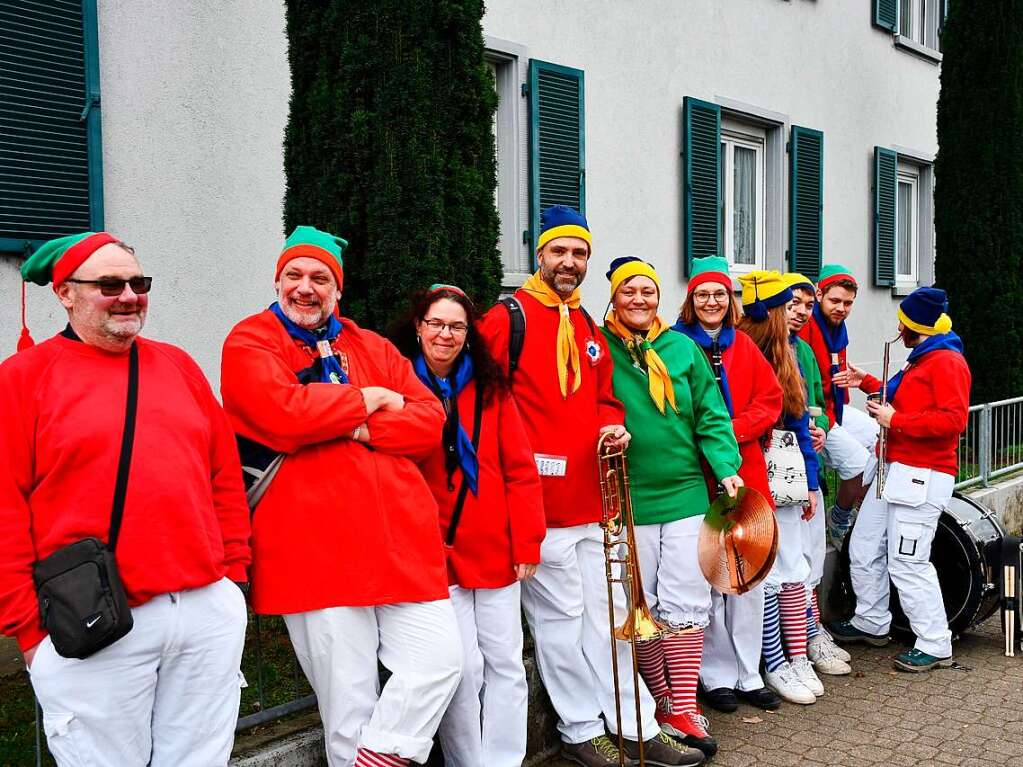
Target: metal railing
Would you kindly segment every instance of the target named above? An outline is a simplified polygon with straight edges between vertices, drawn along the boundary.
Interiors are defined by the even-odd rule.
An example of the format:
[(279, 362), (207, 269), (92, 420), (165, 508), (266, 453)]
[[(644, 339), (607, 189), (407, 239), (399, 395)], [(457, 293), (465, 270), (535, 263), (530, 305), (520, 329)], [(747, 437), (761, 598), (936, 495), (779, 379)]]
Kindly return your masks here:
[(959, 441), (959, 471), (955, 488), (961, 489), (977, 485), (988, 486), (990, 481), (1023, 469), (1023, 396), (993, 402), (970, 406), (967, 427)]

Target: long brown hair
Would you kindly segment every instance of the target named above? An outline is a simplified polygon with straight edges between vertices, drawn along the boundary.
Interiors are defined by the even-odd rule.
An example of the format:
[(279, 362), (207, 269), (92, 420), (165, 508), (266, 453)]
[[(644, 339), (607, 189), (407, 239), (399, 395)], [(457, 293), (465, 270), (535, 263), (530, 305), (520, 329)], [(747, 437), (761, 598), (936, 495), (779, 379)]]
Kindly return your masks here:
[(756, 344), (773, 367), (783, 393), (783, 412), (794, 417), (800, 417), (806, 410), (806, 400), (797, 362), (789, 340), (789, 333), (785, 304), (769, 309), (767, 319), (761, 322), (753, 321), (747, 316), (742, 317), (737, 328), (747, 334)]

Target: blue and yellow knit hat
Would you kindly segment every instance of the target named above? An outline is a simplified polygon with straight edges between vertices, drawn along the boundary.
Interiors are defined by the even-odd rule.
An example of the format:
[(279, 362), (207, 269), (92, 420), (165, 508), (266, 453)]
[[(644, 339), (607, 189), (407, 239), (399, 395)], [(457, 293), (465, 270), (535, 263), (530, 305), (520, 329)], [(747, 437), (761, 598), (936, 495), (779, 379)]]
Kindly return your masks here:
[(782, 275), (783, 282), (791, 289), (801, 288), (806, 290), (813, 294), (815, 291), (815, 287), (812, 281), (803, 274), (795, 272), (789, 272)]
[(605, 275), (610, 282), (612, 298), (624, 281), (632, 277), (641, 275), (650, 278), (656, 286), (659, 294), (661, 289), (659, 278), (653, 266), (636, 256), (625, 256), (614, 259)]
[(537, 252), (551, 240), (561, 237), (576, 237), (584, 240), (592, 253), (592, 241), (586, 218), (573, 208), (562, 205), (554, 205), (543, 211), (541, 215), (541, 229), (537, 244)]
[(742, 301), (744, 314), (754, 321), (762, 321), (767, 320), (769, 309), (787, 304), (792, 298), (792, 290), (784, 281), (781, 274), (777, 271), (756, 270), (739, 276), (739, 281), (742, 286)]
[(916, 289), (900, 303), (897, 313), (899, 320), (908, 328), (922, 335), (931, 336), (951, 332), (952, 322), (948, 314), (948, 301), (944, 290), (924, 286)]

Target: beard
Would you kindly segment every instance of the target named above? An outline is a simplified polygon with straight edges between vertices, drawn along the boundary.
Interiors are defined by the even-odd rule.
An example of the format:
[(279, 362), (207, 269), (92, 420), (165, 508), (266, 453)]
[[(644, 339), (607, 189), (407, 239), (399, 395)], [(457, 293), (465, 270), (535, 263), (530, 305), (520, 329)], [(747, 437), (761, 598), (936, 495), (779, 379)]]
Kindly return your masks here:
[(278, 301), (283, 312), (290, 320), (300, 327), (310, 330), (319, 328), (325, 324), (336, 305), (336, 300), (330, 300), (325, 303), (318, 303), (308, 307), (296, 305), (290, 297), (279, 296)]
[(550, 287), (560, 294), (570, 294), (581, 285), (585, 272), (560, 270), (556, 269), (550, 269), (545, 265), (541, 265), (541, 277)]

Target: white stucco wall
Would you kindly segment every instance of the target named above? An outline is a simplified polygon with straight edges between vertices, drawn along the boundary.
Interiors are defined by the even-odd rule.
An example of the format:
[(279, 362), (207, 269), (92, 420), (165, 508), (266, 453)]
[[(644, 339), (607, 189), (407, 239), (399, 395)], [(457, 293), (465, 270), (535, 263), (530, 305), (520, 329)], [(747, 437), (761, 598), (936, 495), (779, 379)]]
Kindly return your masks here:
[[(155, 277), (145, 335), (182, 346), (197, 359), (216, 386), (219, 375), (220, 344), (236, 320), (271, 302), (273, 266), (283, 240), (281, 213), (284, 190), (282, 144), (290, 91), (283, 0), (98, 0), (102, 110), (105, 227), (134, 246), (146, 273)], [(29, 286), (29, 325), (37, 342), (57, 332), (67, 320), (49, 289)], [(13, 351), (18, 328), (16, 264), (6, 258), (0, 266), (0, 290), (11, 299), (0, 302), (0, 327), (9, 328), (0, 339), (0, 357)]]
[[(484, 21), (485, 34), (521, 45), (523, 55), (585, 70), (587, 213), (597, 244), (583, 298), (593, 313), (601, 312), (607, 300), (605, 267), (616, 256), (634, 252), (656, 263), (664, 282), (663, 315), (671, 318), (682, 300), (681, 105), (683, 96), (738, 101), (787, 116), (789, 122), (825, 132), (824, 258), (848, 264), (864, 286), (851, 322), (853, 359), (875, 366), (880, 357), (880, 339), (894, 334), (895, 301), (887, 291), (870, 287), (872, 153), (874, 145), (910, 147), (934, 155), (938, 66), (893, 48), (892, 37), (870, 26), (869, 2), (799, 0), (490, 0)], [(282, 142), (290, 92), (283, 0), (98, 0), (106, 227), (135, 246), (147, 273), (155, 277), (147, 335), (181, 345), (194, 355), (217, 386), (220, 343), (235, 321), (272, 301), (272, 266), (282, 240)], [(0, 259), (0, 325), (0, 357), (12, 351), (17, 335), (18, 281), (12, 260)], [(48, 289), (29, 286), (30, 324), (37, 341), (59, 330), (65, 321)], [(780, 263), (782, 253), (768, 252), (769, 263)]]
[[(608, 0), (489, 0), (484, 21), (485, 34), (524, 46), (526, 56), (581, 69), (585, 71), (586, 213), (595, 238), (595, 253), (584, 288), (584, 301), (593, 312), (602, 311), (607, 301), (606, 267), (617, 255), (638, 254), (656, 265), (664, 285), (662, 316), (673, 318), (685, 292), (682, 268), (682, 98), (689, 95), (713, 102), (728, 99), (786, 115), (790, 123), (824, 131), (824, 261), (835, 260), (851, 268), (863, 287), (851, 321), (851, 357), (874, 367), (879, 364), (882, 338), (895, 335), (895, 300), (888, 291), (871, 287), (872, 178), (873, 146), (901, 146), (936, 154), (936, 108), (939, 66), (894, 48), (892, 36), (871, 26), (869, 1), (815, 2), (808, 0), (649, 0), (637, 4)], [(780, 264), (784, 252), (767, 252), (768, 265)]]

